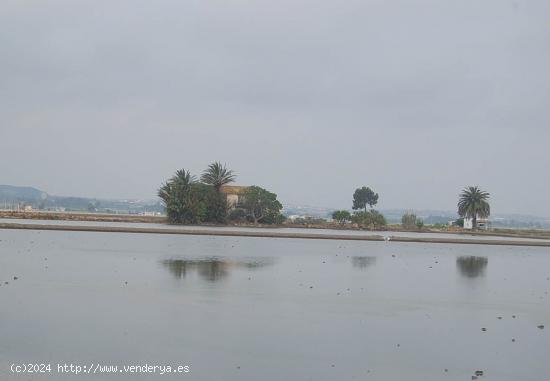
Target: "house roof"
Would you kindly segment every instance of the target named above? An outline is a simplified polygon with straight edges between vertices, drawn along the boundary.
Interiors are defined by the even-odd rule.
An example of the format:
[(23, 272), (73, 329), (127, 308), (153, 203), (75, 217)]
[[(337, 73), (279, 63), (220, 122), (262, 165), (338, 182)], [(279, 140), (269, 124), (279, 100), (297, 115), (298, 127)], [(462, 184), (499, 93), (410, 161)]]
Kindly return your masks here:
[(221, 192), (225, 194), (229, 194), (240, 195), (244, 194), (245, 192), (248, 188), (248, 186), (226, 185), (221, 187)]

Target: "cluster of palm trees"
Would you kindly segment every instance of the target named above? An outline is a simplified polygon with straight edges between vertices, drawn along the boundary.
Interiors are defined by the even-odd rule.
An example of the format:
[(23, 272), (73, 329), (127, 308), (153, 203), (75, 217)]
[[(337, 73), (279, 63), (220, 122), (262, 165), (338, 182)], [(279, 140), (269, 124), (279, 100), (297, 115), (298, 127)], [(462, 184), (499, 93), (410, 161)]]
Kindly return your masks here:
[(176, 171), (175, 175), (162, 185), (158, 192), (159, 197), (162, 199), (166, 207), (167, 217), (171, 223), (190, 223), (211, 222), (222, 223), (226, 221), (228, 208), (226, 198), (221, 192), (221, 187), (234, 181), (236, 177), (235, 173), (219, 162), (214, 162), (208, 166), (201, 176), (200, 181), (187, 170), (183, 169)]

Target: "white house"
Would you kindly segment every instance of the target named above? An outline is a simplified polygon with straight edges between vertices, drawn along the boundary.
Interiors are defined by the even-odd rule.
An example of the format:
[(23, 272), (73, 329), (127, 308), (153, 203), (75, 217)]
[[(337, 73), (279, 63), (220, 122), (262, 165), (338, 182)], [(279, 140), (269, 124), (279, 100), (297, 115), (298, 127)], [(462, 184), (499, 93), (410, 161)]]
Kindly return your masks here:
[[(478, 215), (477, 220), (477, 227), (481, 229), (488, 229), (489, 221), (487, 218), (480, 218)], [(464, 218), (464, 229), (471, 230), (473, 229), (473, 218)]]

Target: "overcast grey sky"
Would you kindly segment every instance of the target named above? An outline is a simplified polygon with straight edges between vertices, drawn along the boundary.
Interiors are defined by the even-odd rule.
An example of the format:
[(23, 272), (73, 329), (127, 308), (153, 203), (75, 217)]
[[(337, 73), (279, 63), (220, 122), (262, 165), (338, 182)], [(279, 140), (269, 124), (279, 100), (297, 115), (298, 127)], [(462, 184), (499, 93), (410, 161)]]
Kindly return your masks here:
[(356, 186), (371, 185), (380, 195), (379, 208), (454, 209), (459, 191), (466, 185), (479, 185), (491, 193), (493, 213), (527, 213), (550, 216), (550, 154), (550, 0), (539, 1), (415, 1), (411, 0), (347, 1), (300, 0), (254, 1), (209, 0), (147, 1), (35, 1), (3, 0), (0, 9), (0, 184), (31, 185), (53, 194), (114, 198), (153, 198), (160, 183), (182, 166), (198, 174), (213, 160), (225, 162), (238, 173), (238, 184), (256, 184), (275, 191), (283, 203), (351, 208), (351, 196)]

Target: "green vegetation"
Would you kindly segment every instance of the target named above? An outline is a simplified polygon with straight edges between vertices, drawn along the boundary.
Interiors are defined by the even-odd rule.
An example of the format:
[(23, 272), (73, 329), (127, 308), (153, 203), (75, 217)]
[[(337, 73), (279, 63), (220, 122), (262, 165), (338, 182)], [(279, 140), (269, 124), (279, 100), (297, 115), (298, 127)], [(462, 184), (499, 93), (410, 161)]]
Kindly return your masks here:
[(208, 167), (203, 173), (201, 177), (201, 181), (206, 184), (213, 186), (216, 192), (220, 192), (222, 186), (230, 183), (234, 181), (236, 177), (232, 170), (227, 169), (225, 165), (223, 165), (219, 162), (214, 162), (208, 166)]
[(249, 186), (243, 195), (243, 199), (239, 206), (245, 210), (247, 216), (256, 224), (259, 222), (268, 223), (281, 223), (284, 218), (281, 214), (282, 205), (277, 199), (277, 195), (262, 188), (257, 186)]
[(459, 197), (458, 208), (458, 214), (464, 218), (472, 218), (472, 225), (473, 229), (477, 229), (477, 218), (487, 218), (490, 214), (490, 206), (488, 202), (489, 197), (489, 193), (481, 190), (476, 186), (470, 186), (463, 190)]
[(282, 206), (275, 194), (257, 186), (248, 187), (236, 207), (230, 210), (226, 196), (222, 191), (222, 187), (234, 181), (235, 177), (234, 173), (223, 165), (217, 162), (210, 165), (206, 171), (202, 174), (200, 183), (190, 172), (183, 169), (177, 171), (175, 175), (162, 185), (158, 192), (158, 196), (162, 199), (165, 206), (168, 219), (170, 223), (185, 224), (194, 224), (206, 222), (217, 223), (225, 223), (228, 219), (235, 222), (274, 223), (282, 223), (284, 219), (281, 213)]
[[(357, 188), (353, 195), (353, 204), (352, 209), (357, 210), (364, 209), (361, 211), (355, 212), (351, 217), (351, 221), (363, 228), (372, 228), (376, 229), (387, 225), (387, 222), (384, 216), (376, 210), (372, 209), (378, 202), (379, 195), (373, 191), (370, 187), (363, 186), (362, 188)], [(368, 211), (367, 209), (368, 204), (372, 210)]]
[(371, 188), (363, 186), (362, 188), (357, 188), (353, 196), (353, 209), (355, 210), (364, 209), (365, 212), (367, 212), (366, 206), (368, 205), (372, 208), (377, 204), (378, 200), (378, 194), (374, 192)]
[(412, 228), (416, 226), (416, 224), (417, 218), (415, 214), (411, 213), (406, 213), (402, 216), (401, 220), (402, 226), (406, 228)]
[(304, 217), (296, 218), (291, 221), (292, 225), (299, 225), (310, 226), (314, 225), (319, 226), (327, 226), (327, 220), (323, 218), (313, 217), (307, 216), (309, 217)]
[(332, 213), (332, 218), (339, 223), (342, 224), (342, 225), (351, 220), (351, 213), (346, 210), (337, 210)]
[(401, 221), (401, 223), (404, 228), (411, 229), (415, 228), (420, 229), (422, 229), (424, 225), (424, 221), (416, 216), (414, 213), (406, 213), (402, 216)]
[(209, 188), (202, 185), (202, 189), (201, 193), (206, 205), (206, 217), (204, 221), (220, 223), (225, 223), (227, 219), (228, 208), (227, 199), (225, 195), (221, 193), (221, 187), (235, 181), (236, 176), (232, 170), (227, 169), (226, 165), (223, 165), (219, 162), (214, 162), (204, 171), (201, 177), (201, 182), (214, 188), (214, 193)]
[(208, 209), (208, 204), (209, 194), (214, 191), (212, 187), (197, 182), (195, 177), (191, 175), (189, 171), (181, 169), (159, 189), (158, 195), (163, 201), (165, 205), (168, 219), (170, 223), (199, 223), (207, 220), (209, 214), (213, 214)]
[(369, 211), (364, 211), (356, 212), (352, 217), (352, 222), (364, 228), (372, 228), (376, 229), (387, 225), (387, 222), (385, 218), (382, 214), (375, 210), (371, 210)]

